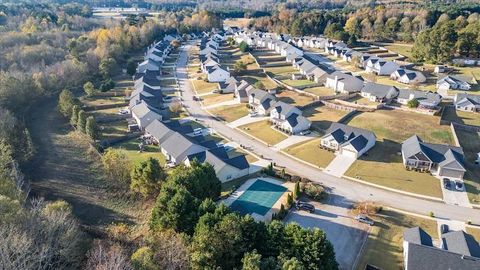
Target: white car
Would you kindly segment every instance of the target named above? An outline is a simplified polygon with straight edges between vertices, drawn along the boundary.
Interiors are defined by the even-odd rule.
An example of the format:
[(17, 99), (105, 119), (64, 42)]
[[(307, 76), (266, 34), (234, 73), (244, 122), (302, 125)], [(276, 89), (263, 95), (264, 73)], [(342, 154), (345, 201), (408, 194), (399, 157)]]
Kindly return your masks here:
[(119, 110), (118, 114), (121, 115), (126, 115), (130, 113), (131, 112), (127, 109), (119, 109)]
[(464, 187), (463, 182), (456, 180), (458, 181), (454, 181), (455, 185), (454, 185), (456, 190), (459, 191), (463, 191)]
[(355, 220), (359, 221), (359, 222), (367, 224), (371, 226), (375, 225), (374, 224), (374, 221), (366, 216), (364, 215), (357, 215), (355, 218)]
[(166, 168), (172, 168), (176, 166), (174, 162), (168, 161), (165, 165)]
[(303, 130), (305, 131), (301, 131), (300, 134), (300, 135), (304, 136), (309, 134), (312, 132), (309, 130)]

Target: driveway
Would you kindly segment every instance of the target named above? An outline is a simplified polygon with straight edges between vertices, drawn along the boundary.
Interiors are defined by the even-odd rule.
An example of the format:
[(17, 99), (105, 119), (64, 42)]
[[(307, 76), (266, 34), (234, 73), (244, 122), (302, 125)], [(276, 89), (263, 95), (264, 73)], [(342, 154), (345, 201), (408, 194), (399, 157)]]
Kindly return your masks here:
[(455, 186), (453, 181), (451, 181), (451, 189), (448, 189), (444, 188), (443, 181), (444, 180), (440, 180), (441, 181), (441, 186), (443, 195), (443, 199), (446, 204), (457, 205), (472, 208), (466, 192), (464, 187), (462, 191), (455, 190)]
[(248, 124), (265, 120), (266, 120), (270, 118), (267, 116), (253, 116), (247, 115), (245, 116), (240, 118), (234, 121), (227, 124), (229, 127), (234, 128), (244, 125)]
[(351, 203), (339, 197), (326, 204), (322, 204), (317, 202), (309, 202), (314, 205), (316, 209), (315, 213), (309, 213), (305, 211), (292, 210), (285, 219), (284, 222), (294, 222), (305, 228), (319, 228), (325, 232), (328, 240), (332, 243), (335, 251), (337, 261), (341, 269), (349, 270), (354, 268), (358, 256), (360, 256), (362, 246), (366, 239), (369, 226), (355, 221), (349, 211)]
[(330, 163), (325, 169), (325, 172), (334, 176), (339, 177), (343, 176), (344, 174), (348, 169), (356, 160), (356, 158), (355, 158), (340, 154), (338, 154)]
[(309, 134), (304, 136), (300, 135), (290, 135), (289, 137), (273, 146), (271, 148), (277, 151), (288, 147), (295, 144), (308, 141), (313, 139), (316, 138), (317, 138), (318, 134), (313, 132)]

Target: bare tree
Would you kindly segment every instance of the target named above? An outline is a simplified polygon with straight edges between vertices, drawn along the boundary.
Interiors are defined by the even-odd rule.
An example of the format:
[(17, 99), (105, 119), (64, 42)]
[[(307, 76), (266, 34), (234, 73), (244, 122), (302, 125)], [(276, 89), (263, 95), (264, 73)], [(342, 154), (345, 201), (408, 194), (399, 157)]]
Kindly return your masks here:
[(88, 255), (88, 259), (85, 270), (131, 270), (133, 269), (130, 263), (127, 255), (124, 249), (120, 245), (103, 240), (97, 240), (94, 242), (94, 246)]

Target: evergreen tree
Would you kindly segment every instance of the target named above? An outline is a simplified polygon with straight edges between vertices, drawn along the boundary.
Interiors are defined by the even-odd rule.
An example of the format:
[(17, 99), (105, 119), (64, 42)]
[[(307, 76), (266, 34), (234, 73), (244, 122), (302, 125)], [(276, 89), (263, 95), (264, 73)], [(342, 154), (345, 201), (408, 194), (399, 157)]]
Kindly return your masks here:
[(70, 124), (73, 126), (75, 126), (77, 124), (78, 120), (78, 116), (80, 109), (81, 108), (77, 105), (74, 105), (72, 109), (72, 112), (70, 120)]
[(93, 140), (97, 140), (99, 136), (98, 127), (94, 117), (93, 116), (89, 116), (86, 121), (85, 131), (88, 136)]
[(165, 180), (166, 174), (163, 169), (160, 165), (157, 159), (151, 157), (144, 161), (143, 161), (135, 166), (132, 170), (131, 175), (131, 180), (130, 189), (141, 194), (145, 197), (147, 197), (152, 194), (160, 188), (161, 181)]
[(83, 86), (84, 91), (87, 96), (89, 97), (93, 96), (93, 95), (95, 91), (95, 89), (93, 83), (89, 81), (90, 82), (86, 82)]
[(85, 111), (84, 110), (80, 110), (78, 114), (77, 129), (82, 132), (85, 133), (86, 121), (87, 116)]
[(296, 201), (298, 199), (301, 193), (300, 186), (300, 182), (296, 182), (295, 185), (294, 190), (293, 197)]
[(72, 112), (72, 109), (75, 104), (75, 99), (71, 91), (67, 89), (63, 89), (65, 90), (62, 90), (59, 96), (58, 107), (61, 114), (66, 117), (70, 117)]

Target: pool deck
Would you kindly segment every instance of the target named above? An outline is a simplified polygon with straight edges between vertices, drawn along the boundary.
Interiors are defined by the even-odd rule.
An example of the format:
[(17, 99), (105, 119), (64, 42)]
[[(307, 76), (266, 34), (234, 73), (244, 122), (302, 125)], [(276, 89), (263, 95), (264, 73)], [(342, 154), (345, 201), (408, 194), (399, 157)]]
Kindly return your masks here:
[(248, 180), (227, 198), (222, 201), (226, 206), (229, 206), (242, 195), (245, 191), (249, 189), (250, 186), (258, 180), (262, 180), (267, 182), (287, 188), (287, 191), (283, 193), (281, 197), (277, 200), (268, 212), (263, 216), (252, 212), (251, 216), (257, 221), (271, 221), (273, 213), (277, 213), (280, 209), (282, 204), (286, 204), (289, 192), (293, 192), (295, 184), (291, 182), (284, 182), (271, 178), (260, 177), (256, 177)]

